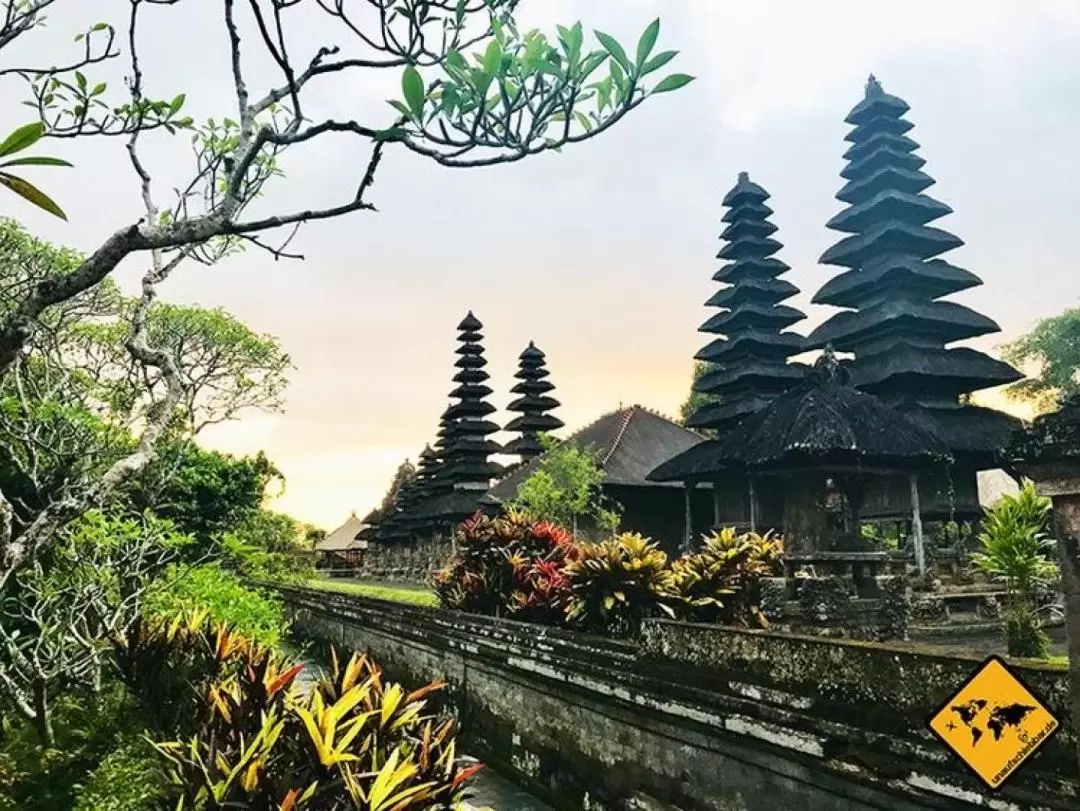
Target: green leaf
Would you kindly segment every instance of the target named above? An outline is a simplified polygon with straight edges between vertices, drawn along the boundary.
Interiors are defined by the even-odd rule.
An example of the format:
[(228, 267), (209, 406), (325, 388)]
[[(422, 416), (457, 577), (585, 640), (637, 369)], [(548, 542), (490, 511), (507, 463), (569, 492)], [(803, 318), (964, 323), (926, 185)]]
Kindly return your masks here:
[(24, 165), (32, 165), (72, 167), (72, 164), (62, 159), (43, 156), (29, 156), (31, 157), (18, 158), (0, 163), (0, 167), (6, 167)]
[(483, 71), (490, 77), (494, 77), (498, 72), (502, 58), (502, 50), (498, 42), (493, 40), (488, 46), (483, 57)]
[(660, 20), (656, 19), (646, 28), (638, 42), (636, 52), (636, 66), (640, 69), (643, 67), (657, 41), (660, 28)]
[(44, 135), (45, 125), (39, 121), (20, 127), (10, 134), (0, 145), (0, 157), (22, 151), (32, 145)]
[(601, 44), (605, 49), (628, 74), (631, 70), (631, 65), (623, 48), (614, 38), (607, 34), (597, 30), (594, 33)]
[(684, 74), (671, 74), (663, 79), (655, 86), (651, 92), (653, 94), (673, 91), (683, 87), (693, 81), (695, 77)]
[(169, 106), (169, 115), (173, 115), (179, 111), (183, 105), (186, 97), (185, 94), (181, 93), (173, 99)]
[(0, 173), (0, 184), (8, 188), (29, 202), (66, 221), (67, 217), (63, 211), (51, 198), (28, 181), (6, 173)]
[(647, 61), (640, 69), (640, 75), (644, 76), (654, 72), (668, 63), (678, 54), (678, 51), (664, 51)]
[(103, 82), (96, 85), (90, 92), (89, 96), (96, 96), (100, 95), (106, 91), (107, 87), (107, 83)]
[(76, 82), (80, 90), (85, 91), (87, 86), (87, 80), (84, 74), (78, 71), (75, 71), (75, 76)]
[(410, 65), (405, 68), (402, 78), (402, 87), (404, 98), (413, 117), (419, 119), (423, 111), (425, 96), (423, 80), (416, 68)]

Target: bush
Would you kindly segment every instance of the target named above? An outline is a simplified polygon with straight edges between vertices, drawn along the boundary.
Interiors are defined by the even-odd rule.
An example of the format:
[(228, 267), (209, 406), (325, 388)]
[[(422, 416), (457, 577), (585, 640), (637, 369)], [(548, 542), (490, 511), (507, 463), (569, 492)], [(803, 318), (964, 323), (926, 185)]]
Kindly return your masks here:
[(258, 589), (247, 586), (235, 575), (216, 564), (188, 567), (173, 566), (146, 596), (144, 609), (148, 616), (173, 617), (196, 610), (204, 611), (210, 619), (225, 623), (262, 644), (273, 647), (279, 643), (289, 628), (282, 602), (277, 597)]
[(117, 748), (110, 752), (92, 772), (85, 784), (76, 789), (74, 811), (151, 811), (159, 807), (164, 795), (164, 771), (160, 756), (143, 736), (129, 736), (122, 739)]
[(698, 552), (685, 555), (673, 563), (674, 589), (678, 596), (677, 611), (682, 618), (693, 621), (732, 624), (768, 624), (760, 611), (760, 580), (765, 577), (780, 576), (783, 572), (783, 546), (781, 541), (770, 534), (762, 535), (753, 532), (737, 534), (733, 528), (725, 528), (706, 537), (702, 547)]
[(1035, 607), (1039, 592), (1051, 586), (1058, 578), (1058, 568), (1048, 557), (1056, 542), (1047, 538), (1046, 533), (1050, 525), (1051, 507), (1049, 498), (1039, 497), (1031, 481), (1026, 481), (1017, 496), (1004, 496), (991, 508), (986, 511), (980, 536), (981, 550), (971, 556), (973, 566), (1004, 585), (1007, 591), (1007, 602), (1005, 610), (1005, 631), (1007, 648), (1009, 655), (1032, 658), (1045, 658), (1049, 652), (1049, 641), (1042, 629)]
[(74, 805), (75, 792), (91, 770), (113, 749), (121, 736), (138, 733), (142, 722), (116, 682), (104, 684), (102, 693), (92, 700), (72, 694), (58, 697), (53, 705), (53, 721), (56, 732), (55, 745), (50, 748), (42, 748), (35, 732), (27, 722), (9, 717), (3, 719), (0, 731), (0, 811), (35, 809), (42, 811), (69, 811)]
[(581, 545), (578, 557), (567, 565), (566, 572), (570, 582), (572, 598), (567, 617), (571, 623), (589, 632), (617, 636), (629, 636), (637, 633), (642, 619), (660, 615), (675, 616), (670, 604), (675, 599), (674, 576), (666, 554), (653, 543), (636, 533), (622, 533), (614, 538), (598, 543)]
[(211, 627), (196, 617), (183, 622), (158, 625), (127, 646), (130, 654), (152, 662), (176, 657), (168, 649), (197, 660), (190, 669), (207, 675), (194, 683), (190, 733), (154, 746), (167, 759), (171, 785), (167, 791), (170, 807), (220, 809), (231, 807), (328, 811), (353, 807), (379, 809), (449, 809), (462, 799), (466, 782), (477, 768), (462, 768), (456, 758), (454, 720), (426, 715), (426, 696), (444, 687), (437, 682), (410, 693), (383, 678), (380, 669), (363, 656), (355, 655), (343, 667), (333, 653), (330, 671), (303, 696), (295, 683), (303, 667), (223, 626)]
[(568, 584), (562, 574), (564, 565), (577, 554), (577, 547), (568, 531), (548, 522), (532, 522), (520, 513), (512, 512), (504, 517), (490, 518), (478, 513), (455, 529), (456, 554), (452, 561), (434, 579), (435, 590), (444, 607), (493, 616), (512, 616), (523, 620), (561, 622), (569, 596)]

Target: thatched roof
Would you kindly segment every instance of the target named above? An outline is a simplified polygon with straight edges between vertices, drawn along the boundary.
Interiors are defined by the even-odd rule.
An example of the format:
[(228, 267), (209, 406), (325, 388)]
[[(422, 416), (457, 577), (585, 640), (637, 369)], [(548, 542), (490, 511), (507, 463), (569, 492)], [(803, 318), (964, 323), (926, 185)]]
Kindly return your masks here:
[[(592, 447), (597, 453), (599, 463), (604, 472), (603, 484), (639, 487), (655, 487), (657, 483), (646, 478), (649, 472), (664, 460), (683, 452), (701, 441), (701, 435), (680, 425), (661, 415), (635, 404), (606, 414), (567, 438), (563, 441), (579, 448)], [(540, 466), (544, 455), (516, 468), (494, 485), (485, 498), (488, 503), (512, 500), (516, 496), (518, 487)]]
[(736, 470), (762, 470), (817, 466), (856, 466), (887, 469), (916, 468), (936, 460), (950, 458), (949, 447), (935, 435), (877, 399), (848, 385), (843, 370), (831, 352), (826, 352), (819, 359), (810, 378), (805, 385), (776, 399), (764, 410), (747, 418), (719, 440), (694, 448), (688, 453), (672, 459), (649, 474), (651, 480), (683, 480), (699, 475)]
[(315, 552), (341, 552), (361, 548), (361, 544), (357, 539), (357, 535), (369, 527), (353, 512), (344, 523), (330, 533), (322, 540), (316, 543)]

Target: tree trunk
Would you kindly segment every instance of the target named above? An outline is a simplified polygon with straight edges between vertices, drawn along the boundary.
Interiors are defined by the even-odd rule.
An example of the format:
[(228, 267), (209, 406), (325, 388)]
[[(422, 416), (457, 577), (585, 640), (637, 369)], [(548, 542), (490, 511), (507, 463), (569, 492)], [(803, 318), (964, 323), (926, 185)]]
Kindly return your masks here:
[(1072, 728), (1076, 745), (1077, 769), (1080, 774), (1080, 494), (1053, 496), (1053, 512), (1058, 545), (1068, 649)]
[(39, 741), (43, 748), (48, 749), (55, 747), (55, 737), (52, 722), (47, 685), (43, 679), (39, 679), (34, 682), (33, 693), (34, 709), (35, 713), (34, 724)]

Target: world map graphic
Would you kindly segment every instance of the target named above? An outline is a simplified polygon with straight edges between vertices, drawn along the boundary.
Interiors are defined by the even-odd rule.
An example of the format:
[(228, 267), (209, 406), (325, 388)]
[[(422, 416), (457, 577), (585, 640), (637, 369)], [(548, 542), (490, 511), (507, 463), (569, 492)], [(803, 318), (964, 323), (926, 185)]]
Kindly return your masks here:
[(961, 723), (970, 730), (973, 747), (977, 745), (984, 735), (984, 729), (976, 722), (980, 715), (989, 707), (989, 713), (984, 725), (992, 734), (994, 741), (1000, 741), (1005, 730), (1011, 728), (1017, 730), (1023, 721), (1036, 707), (1018, 703), (990, 706), (988, 700), (977, 698), (950, 707), (951, 711), (957, 715)]

